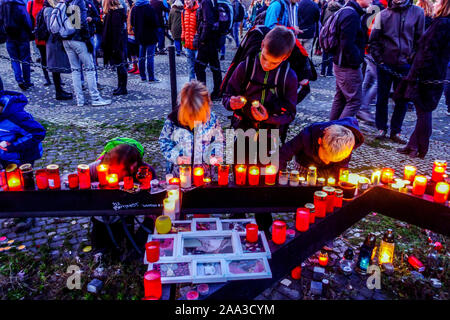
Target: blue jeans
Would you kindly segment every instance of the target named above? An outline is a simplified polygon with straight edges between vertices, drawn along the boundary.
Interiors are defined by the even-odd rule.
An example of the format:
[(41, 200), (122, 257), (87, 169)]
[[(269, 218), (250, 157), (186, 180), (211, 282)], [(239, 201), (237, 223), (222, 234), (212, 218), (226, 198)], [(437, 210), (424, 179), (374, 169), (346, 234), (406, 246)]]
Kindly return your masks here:
[(224, 36), (220, 36), (219, 43), (220, 53), (223, 57), (225, 54), (226, 50), (225, 46), (226, 40), (226, 35), (222, 35)]
[(321, 73), (323, 75), (327, 74), (325, 75), (332, 76), (333, 74), (332, 70), (333, 64), (333, 55), (330, 53), (323, 52), (322, 58)]
[(368, 60), (366, 70), (362, 86), (362, 94), (363, 96), (361, 110), (369, 110), (369, 105), (375, 98), (377, 94), (377, 72), (376, 67), (374, 63)]
[[(146, 71), (144, 70), (147, 70), (148, 76), (148, 80), (155, 80), (154, 73), (154, 56), (155, 52), (156, 44), (151, 44), (153, 45), (140, 45), (139, 48), (139, 67), (141, 78), (144, 82), (147, 78), (146, 77)], [(147, 69), (145, 69), (145, 63), (147, 62)], [(145, 61), (145, 57), (146, 59), (147, 61)]]
[(241, 22), (234, 22), (233, 25), (232, 31), (232, 35), (235, 41), (236, 45), (236, 47), (239, 47), (240, 42), (239, 39), (239, 29)]
[(182, 49), (181, 44), (181, 40), (174, 40), (175, 47), (176, 49), (176, 53), (179, 54), (181, 53)]
[[(376, 126), (378, 130), (387, 130), (388, 128), (387, 121), (388, 123), (388, 103), (391, 87), (392, 86), (394, 91), (395, 91), (401, 79), (394, 76), (386, 70), (378, 66), (377, 69), (378, 84), (376, 110)], [(400, 99), (395, 102), (394, 109), (391, 120), (390, 134), (393, 135), (400, 133), (401, 129), (407, 110), (406, 100)], [(408, 72), (411, 66), (406, 64), (399, 66), (384, 65), (385, 67), (403, 75), (404, 77)]]
[(157, 32), (158, 46), (158, 50), (161, 51), (164, 49), (165, 49), (165, 37), (164, 28), (157, 28)]
[(186, 48), (187, 55), (187, 59), (189, 64), (189, 81), (193, 80), (196, 78), (195, 71), (195, 63), (196, 55), (197, 51), (195, 50), (188, 49)]
[(14, 59), (30, 63), (23, 63), (16, 61), (11, 61), (11, 65), (14, 73), (15, 79), (19, 84), (23, 83), (27, 85), (31, 83), (31, 72), (30, 68), (31, 58), (30, 44), (29, 41), (22, 42), (21, 41), (10, 40), (6, 42), (6, 47), (9, 55), (11, 59)]

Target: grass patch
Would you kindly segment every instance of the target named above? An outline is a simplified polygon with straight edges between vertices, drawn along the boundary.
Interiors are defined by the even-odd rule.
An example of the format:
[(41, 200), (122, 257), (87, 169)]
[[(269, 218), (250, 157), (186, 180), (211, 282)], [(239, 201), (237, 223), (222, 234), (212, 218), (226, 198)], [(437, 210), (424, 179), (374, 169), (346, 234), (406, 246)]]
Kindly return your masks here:
[(394, 147), (381, 143), (382, 142), (378, 139), (373, 139), (371, 140), (366, 140), (365, 143), (368, 146), (375, 148), (380, 148), (390, 150), (394, 149), (392, 148)]

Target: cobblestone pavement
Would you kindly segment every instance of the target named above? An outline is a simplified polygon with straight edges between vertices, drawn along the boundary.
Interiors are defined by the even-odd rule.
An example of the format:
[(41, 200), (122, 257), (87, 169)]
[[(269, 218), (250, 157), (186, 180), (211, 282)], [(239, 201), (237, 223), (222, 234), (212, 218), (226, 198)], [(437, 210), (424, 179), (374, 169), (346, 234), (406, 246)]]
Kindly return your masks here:
[[(113, 97), (113, 104), (105, 107), (93, 107), (88, 104), (82, 107), (77, 107), (74, 101), (59, 102), (54, 99), (54, 86), (44, 87), (42, 71), (35, 66), (31, 77), (35, 85), (32, 91), (24, 92), (29, 99), (26, 110), (32, 114), (48, 128), (47, 136), (44, 142), (44, 156), (34, 164), (37, 169), (51, 163), (58, 163), (64, 173), (75, 171), (78, 164), (94, 161), (101, 151), (106, 140), (119, 135), (131, 136), (142, 142), (146, 150), (145, 160), (155, 167), (161, 176), (163, 168), (163, 161), (157, 141), (158, 134), (165, 118), (171, 109), (168, 55), (155, 56), (156, 75), (163, 82), (154, 84), (141, 81), (139, 75), (130, 75), (128, 83), (128, 96)], [(372, 169), (390, 166), (400, 172), (405, 164), (414, 164), (422, 174), (430, 174), (433, 159), (450, 159), (449, 117), (445, 114), (446, 107), (442, 99), (438, 108), (433, 114), (433, 135), (431, 139), (430, 151), (424, 160), (414, 159), (399, 154), (394, 150), (400, 145), (387, 141), (379, 142), (374, 139), (376, 128), (360, 123), (367, 142), (354, 152), (350, 170), (369, 175)], [(25, 244), (25, 249), (36, 253), (39, 246), (48, 244), (52, 250), (51, 255), (57, 257), (68, 248), (75, 252), (89, 243), (90, 218), (38, 218), (34, 227), (28, 233), (16, 234), (11, 231), (12, 219), (1, 219), (0, 235), (15, 240), (15, 244)], [(311, 83), (312, 93), (297, 108), (296, 118), (290, 128), (288, 139), (297, 133), (304, 127), (314, 122), (327, 121), (334, 93), (335, 77), (320, 77), (317, 81)], [(260, 295), (257, 299), (290, 299), (311, 298), (311, 296), (299, 289), (303, 284), (290, 278), (291, 285), (277, 284)], [(379, 290), (370, 291), (363, 285), (364, 281), (354, 274), (351, 278), (352, 284), (343, 284), (342, 275), (336, 275), (338, 284), (353, 286), (357, 289), (348, 294), (348, 298), (357, 299), (386, 299), (386, 294)], [(115, 72), (108, 70), (99, 72), (99, 80), (102, 97), (111, 97), (117, 81)], [(0, 72), (6, 90), (20, 91), (13, 78), (10, 64), (4, 60), (0, 60)], [(179, 89), (188, 79), (188, 68), (185, 56), (176, 57), (177, 67), (177, 84)], [(227, 118), (231, 113), (225, 110), (220, 102), (214, 102), (213, 110), (218, 114), (224, 128), (230, 124)], [(415, 124), (415, 112), (408, 112), (404, 124), (404, 134), (409, 137)], [(228, 43), (225, 61), (221, 61), (222, 69), (226, 70), (236, 50)], [(344, 250), (341, 236), (333, 242), (328, 244), (331, 248), (336, 247), (341, 256)], [(306, 261), (303, 281), (311, 277), (312, 263)], [(71, 79), (69, 75), (62, 75), (66, 90), (71, 91)], [(0, 54), (7, 56), (5, 45), (0, 45)], [(208, 86), (212, 86), (211, 73), (208, 72)], [(314, 57), (314, 63), (320, 63), (320, 57)], [(363, 236), (358, 234), (357, 240), (362, 241)], [(327, 296), (332, 299), (341, 296)]]

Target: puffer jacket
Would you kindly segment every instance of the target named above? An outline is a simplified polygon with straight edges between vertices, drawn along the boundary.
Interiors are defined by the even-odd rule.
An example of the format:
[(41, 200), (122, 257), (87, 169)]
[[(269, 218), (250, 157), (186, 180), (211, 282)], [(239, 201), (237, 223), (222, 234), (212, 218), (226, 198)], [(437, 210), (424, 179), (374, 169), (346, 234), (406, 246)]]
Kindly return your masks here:
[(183, 7), (174, 5), (174, 7), (173, 5), (169, 14), (169, 28), (171, 31), (172, 37), (176, 40), (182, 39), (181, 38), (182, 32), (181, 13), (183, 9)]
[(0, 159), (4, 161), (20, 164), (34, 161), (42, 157), (43, 151), (41, 142), (45, 137), (46, 131), (44, 127), (36, 121), (28, 112), (24, 111), (24, 107), (28, 103), (28, 99), (21, 93), (9, 91), (0, 91), (0, 104), (4, 106), (3, 110), (0, 114), (0, 141), (6, 141), (10, 143), (6, 151), (0, 149)]
[[(31, 12), (33, 27), (33, 29), (36, 28), (36, 19), (38, 14), (43, 8), (44, 1), (42, 0), (33, 0), (28, 2), (27, 7), (27, 11), (30, 15)], [(36, 45), (41, 46), (45, 46), (46, 42), (42, 40), (39, 40), (35, 39), (35, 41)]]
[(424, 32), (425, 19), (423, 9), (412, 4), (412, 0), (406, 0), (406, 2), (400, 5), (390, 0), (386, 9), (377, 14), (375, 20), (374, 27), (371, 33), (369, 43), (369, 52), (377, 63), (385, 63), (389, 65), (401, 65), (410, 64), (417, 48), (418, 40)]
[(181, 40), (185, 42), (184, 47), (191, 50), (195, 50), (198, 48), (194, 48), (193, 43), (194, 37), (197, 31), (197, 24), (198, 26), (197, 17), (197, 13), (199, 6), (196, 1), (191, 8), (185, 7), (181, 17), (182, 21), (182, 29)]

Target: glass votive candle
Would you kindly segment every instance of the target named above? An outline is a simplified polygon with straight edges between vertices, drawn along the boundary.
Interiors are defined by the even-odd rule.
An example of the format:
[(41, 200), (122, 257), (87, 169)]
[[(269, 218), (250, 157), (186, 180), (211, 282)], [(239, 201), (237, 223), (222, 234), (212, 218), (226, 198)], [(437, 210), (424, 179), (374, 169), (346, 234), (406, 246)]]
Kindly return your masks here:
[(104, 187), (108, 185), (108, 183), (106, 179), (106, 175), (108, 174), (109, 169), (109, 165), (105, 164), (99, 164), (96, 169), (97, 169), (98, 181), (100, 185), (100, 187)]
[(9, 191), (20, 191), (23, 189), (21, 175), (20, 171), (17, 166), (17, 164), (9, 164), (6, 168), (5, 173), (6, 171), (6, 176), (8, 188)]
[(4, 169), (2, 170), (0, 170), (0, 188), (4, 190), (7, 190), (7, 184), (6, 173)]
[(279, 182), (278, 180), (279, 185), (287, 185), (289, 180), (289, 175), (288, 171), (279, 171)]
[(279, 245), (283, 244), (286, 240), (286, 223), (283, 221), (279, 220), (275, 220), (272, 225), (272, 240), (274, 243)]
[(297, 208), (296, 215), (296, 230), (302, 232), (304, 232), (308, 230), (309, 228), (310, 216), (309, 218), (310, 213), (308, 209), (306, 208)]
[(203, 185), (204, 183), (204, 171), (203, 167), (197, 167), (195, 168), (194, 169), (194, 174), (193, 172), (194, 178), (194, 185), (198, 187)]
[(246, 226), (246, 241), (252, 243), (257, 242), (258, 240), (258, 225), (256, 224), (248, 223)]
[(190, 188), (191, 186), (191, 166), (189, 165), (181, 165), (179, 166), (180, 178), (180, 187), (183, 188)]
[(146, 254), (147, 261), (150, 263), (153, 263), (158, 261), (160, 256), (160, 242), (158, 241), (150, 241), (145, 244)]
[(394, 180), (394, 170), (391, 168), (383, 168), (381, 174), (381, 183), (386, 184), (392, 183)]
[(251, 166), (250, 168), (249, 166), (249, 185), (250, 185), (254, 186), (259, 184), (259, 182), (260, 172), (259, 167), (255, 166)]
[(73, 190), (74, 189), (78, 189), (79, 185), (79, 178), (78, 174), (69, 174), (68, 177), (69, 188)]
[(342, 191), (343, 189), (343, 199), (348, 200), (350, 200), (354, 198), (357, 188), (357, 184), (353, 184), (348, 182), (339, 182), (339, 187)]
[(89, 166), (85, 164), (79, 164), (77, 168), (79, 183), (80, 190), (81, 189), (90, 189), (91, 187), (91, 183)]
[(175, 215), (176, 201), (172, 198), (167, 198), (163, 200), (163, 211), (164, 215), (168, 216), (173, 220), (175, 220)]
[(315, 216), (316, 217), (323, 218), (326, 216), (327, 200), (327, 193), (322, 191), (315, 191), (314, 196)]
[(343, 190), (339, 189), (335, 189), (334, 206), (334, 207), (338, 208), (342, 208), (343, 200)]
[(371, 184), (375, 186), (380, 184), (381, 176), (381, 171), (376, 171), (372, 173), (371, 178)]
[(125, 176), (123, 180), (124, 184), (124, 190), (132, 190), (134, 186), (134, 181), (132, 176)]
[(199, 292), (197, 291), (192, 290), (188, 292), (187, 291), (186, 298), (188, 300), (198, 300), (199, 296)]
[(425, 176), (421, 175), (417, 175), (414, 180), (413, 185), (412, 193), (416, 195), (422, 196), (425, 193), (427, 184), (427, 179)]
[(218, 185), (223, 186), (227, 186), (229, 182), (229, 170), (230, 166), (227, 164), (220, 164), (218, 168)]
[(209, 177), (205, 177), (203, 180), (205, 185), (209, 185), (211, 182), (211, 178)]
[(432, 181), (436, 182), (440, 182), (443, 181), (443, 177), (445, 173), (447, 166), (447, 162), (444, 160), (435, 160), (433, 165), (432, 174)]
[(360, 194), (361, 194), (368, 190), (370, 185), (370, 181), (367, 177), (361, 176), (360, 176), (358, 180), (358, 190)]
[(289, 185), (292, 186), (298, 186), (300, 181), (299, 172), (297, 170), (293, 170), (290, 172), (289, 181)]
[(51, 164), (46, 167), (47, 171), (48, 183), (50, 189), (60, 189), (61, 187), (60, 175), (59, 170), (59, 166), (55, 164)]
[(149, 190), (151, 187), (152, 174), (150, 171), (148, 166), (141, 166), (140, 168), (139, 166), (136, 176), (136, 178), (139, 183), (139, 186), (140, 190)]
[(308, 185), (312, 186), (316, 185), (317, 181), (317, 169), (315, 166), (312, 166), (308, 167), (307, 177), (306, 180)]
[(48, 182), (47, 171), (44, 169), (39, 169), (37, 170), (36, 171), (36, 183), (38, 190), (44, 190), (48, 189)]
[(305, 177), (301, 176), (299, 178), (299, 185), (302, 186), (306, 186), (307, 184)]
[(276, 182), (277, 170), (276, 166), (272, 165), (269, 165), (265, 167), (265, 185), (275, 185)]
[(152, 271), (147, 271), (144, 275), (144, 285), (145, 299), (148, 300), (158, 300), (160, 299), (162, 295), (162, 291), (161, 276), (160, 272), (156, 270), (150, 270)]
[(404, 167), (404, 180), (407, 180), (413, 182), (414, 178), (416, 174), (416, 167), (409, 165), (408, 165)]
[(166, 183), (169, 184), (170, 183), (170, 179), (174, 178), (173, 177), (173, 174), (167, 174), (165, 175), (166, 181)]
[(450, 190), (449, 184), (444, 182), (438, 182), (436, 185), (434, 195), (434, 202), (439, 203), (444, 203), (447, 201), (449, 193), (449, 188)]
[(241, 186), (246, 184), (247, 166), (243, 164), (240, 164), (235, 166), (235, 184), (237, 185), (241, 185)]
[(333, 177), (329, 177), (327, 180), (327, 185), (330, 186), (335, 186), (336, 182), (335, 178)]
[(340, 168), (339, 171), (339, 177), (338, 182), (342, 182), (340, 181), (347, 182), (348, 180), (349, 170), (346, 168)]
[(334, 209), (334, 208), (335, 188), (328, 186), (326, 186), (322, 188), (322, 192), (323, 191), (327, 193), (326, 203), (326, 213), (332, 213)]
[(108, 183), (108, 188), (114, 189), (118, 189), (119, 187), (118, 174), (116, 173), (111, 173), (106, 176), (106, 179)]
[(317, 179), (317, 185), (320, 186), (324, 186), (325, 184), (325, 180), (326, 182), (325, 178), (321, 177)]
[(22, 183), (23, 181), (23, 186), (25, 190), (35, 190), (35, 184), (33, 171), (32, 166), (32, 165), (28, 163), (20, 166), (19, 169), (21, 173)]
[(309, 223), (311, 224), (315, 222), (315, 208), (314, 204), (310, 203), (306, 203), (305, 206), (305, 208), (309, 210), (309, 216), (310, 220)]
[(322, 250), (319, 254), (318, 261), (319, 261), (319, 265), (323, 267), (327, 266), (328, 264), (328, 255), (326, 251)]

